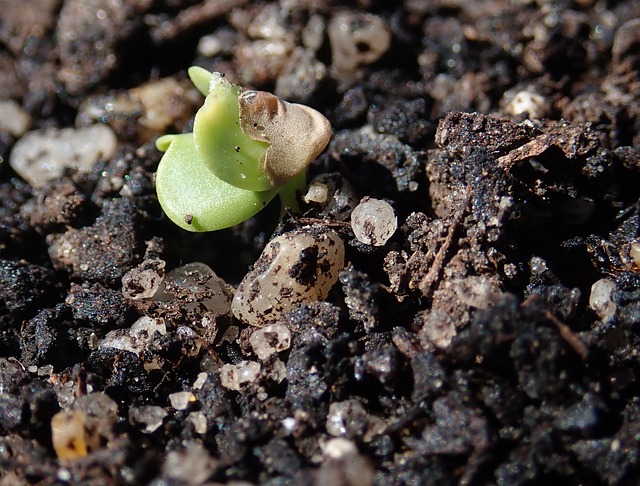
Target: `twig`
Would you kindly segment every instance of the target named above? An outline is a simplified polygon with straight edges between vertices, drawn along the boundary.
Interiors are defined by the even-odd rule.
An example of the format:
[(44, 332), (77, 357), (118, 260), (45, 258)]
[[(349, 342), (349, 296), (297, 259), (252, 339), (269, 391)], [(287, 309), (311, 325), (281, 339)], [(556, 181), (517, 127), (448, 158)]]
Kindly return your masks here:
[(444, 265), (446, 256), (452, 244), (454, 235), (460, 224), (470, 201), (471, 195), (471, 189), (468, 185), (465, 199), (454, 215), (446, 237), (443, 243), (436, 254), (433, 263), (425, 276), (419, 283), (418, 288), (422, 291), (423, 295), (428, 296), (431, 294), (434, 285), (437, 281)]
[(544, 313), (547, 318), (556, 325), (559, 331), (560, 335), (575, 352), (584, 360), (586, 360), (588, 353), (588, 348), (580, 338), (570, 328), (556, 317), (550, 311), (545, 311)]

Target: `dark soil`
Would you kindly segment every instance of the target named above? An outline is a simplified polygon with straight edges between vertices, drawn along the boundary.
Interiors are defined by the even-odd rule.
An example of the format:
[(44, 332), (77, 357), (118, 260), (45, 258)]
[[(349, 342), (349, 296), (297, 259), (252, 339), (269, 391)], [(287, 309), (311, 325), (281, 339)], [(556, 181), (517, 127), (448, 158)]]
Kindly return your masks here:
[[(189, 485), (215, 483), (375, 485), (432, 484), (637, 484), (640, 473), (640, 15), (640, 1), (506, 1), (405, 0), (401, 2), (288, 0), (270, 3), (241, 0), (0, 0), (0, 102), (14, 101), (31, 118), (30, 131), (107, 123), (118, 137), (116, 151), (83, 170), (68, 168), (44, 185), (33, 187), (8, 163), (13, 149), (26, 130), (9, 130), (13, 112), (0, 109), (0, 484), (122, 484)], [(239, 227), (208, 234), (185, 233), (163, 216), (154, 191), (154, 173), (161, 155), (152, 144), (159, 134), (189, 131), (201, 99), (189, 86), (185, 70), (193, 64), (224, 73), (233, 81), (315, 107), (332, 121), (334, 135), (327, 150), (309, 169), (309, 177), (330, 177), (337, 197), (329, 206), (301, 203), (303, 214), (288, 214), (280, 222), (277, 202)], [(292, 333), (289, 348), (259, 361), (250, 341), (255, 329), (207, 308), (207, 279), (167, 286), (164, 301), (145, 297), (173, 268), (201, 261), (231, 285), (237, 285), (272, 237), (309, 224), (337, 231), (346, 244), (346, 264), (326, 301), (293, 306), (281, 321)], [(384, 246), (372, 247), (356, 240), (347, 217), (353, 204), (365, 196), (387, 200), (398, 214), (398, 230)], [(354, 14), (348, 28), (360, 33), (381, 18), (383, 28), (355, 43), (356, 53), (341, 60), (330, 35), (330, 20), (346, 9)], [(125, 336), (142, 315), (165, 328), (124, 349), (100, 345), (107, 335)], [(222, 384), (221, 367), (260, 362), (260, 374), (235, 389)], [(392, 39), (375, 60), (356, 62), (376, 49), (386, 30)], [(145, 85), (167, 78), (162, 94), (149, 101)], [(61, 430), (71, 431), (61, 448)]]

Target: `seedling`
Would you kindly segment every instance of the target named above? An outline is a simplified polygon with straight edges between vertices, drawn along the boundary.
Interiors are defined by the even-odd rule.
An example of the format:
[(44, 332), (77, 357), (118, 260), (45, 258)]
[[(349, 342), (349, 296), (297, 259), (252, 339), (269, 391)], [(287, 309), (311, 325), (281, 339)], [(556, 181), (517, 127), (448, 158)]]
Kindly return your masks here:
[(156, 175), (156, 188), (160, 204), (169, 218), (181, 228), (191, 231), (211, 231), (233, 226), (253, 216), (279, 193), (283, 206), (297, 209), (295, 192), (304, 188), (307, 166), (324, 150), (330, 138), (331, 128), (327, 119), (317, 111), (305, 106), (284, 101), (270, 93), (244, 89), (229, 82), (220, 73), (211, 73), (199, 67), (191, 67), (188, 72), (193, 84), (206, 97), (204, 104), (196, 114), (193, 133), (161, 136), (156, 142), (157, 148), (164, 153)]

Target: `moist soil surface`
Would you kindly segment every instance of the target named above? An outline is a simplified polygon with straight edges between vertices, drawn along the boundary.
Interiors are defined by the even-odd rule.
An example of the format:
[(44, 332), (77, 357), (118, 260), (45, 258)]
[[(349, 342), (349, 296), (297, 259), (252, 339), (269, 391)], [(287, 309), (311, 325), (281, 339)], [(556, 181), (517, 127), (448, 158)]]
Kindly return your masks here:
[[(638, 1), (342, 1), (290, 0), (251, 3), (245, 0), (0, 0), (0, 484), (174, 485), (223, 484), (413, 485), (432, 484), (637, 484), (640, 473), (640, 5)], [(277, 200), (244, 224), (209, 234), (182, 231), (162, 214), (153, 181), (161, 154), (153, 144), (159, 134), (189, 132), (202, 100), (185, 75), (191, 64), (224, 73), (230, 81), (311, 106), (329, 117), (334, 132), (328, 148), (309, 168), (307, 177), (328, 187), (327, 199), (300, 198), (301, 213), (281, 213)], [(285, 310), (273, 328), (250, 327), (229, 314), (228, 298), (273, 238), (310, 227), (316, 235), (334, 231), (345, 244), (345, 263), (325, 300), (280, 304)], [(376, 247), (356, 239), (348, 216), (363, 197), (385, 200), (394, 208), (399, 227)], [(318, 250), (301, 256), (306, 284), (314, 286)]]

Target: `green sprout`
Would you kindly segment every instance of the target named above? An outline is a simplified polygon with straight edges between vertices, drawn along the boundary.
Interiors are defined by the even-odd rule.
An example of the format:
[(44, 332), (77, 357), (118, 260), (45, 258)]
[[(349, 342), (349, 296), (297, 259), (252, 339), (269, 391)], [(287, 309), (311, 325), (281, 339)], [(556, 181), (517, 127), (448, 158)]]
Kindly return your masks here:
[(240, 223), (253, 216), (279, 194), (283, 206), (297, 210), (296, 191), (303, 189), (306, 181), (306, 167), (324, 150), (330, 138), (331, 128), (327, 119), (320, 113), (306, 106), (287, 102), (270, 93), (244, 89), (229, 82), (220, 73), (211, 73), (200, 67), (191, 67), (188, 72), (196, 88), (207, 98), (195, 116), (193, 133), (160, 136), (155, 146), (164, 153), (156, 173), (156, 189), (159, 201), (166, 215), (181, 228), (191, 231), (211, 231), (226, 228)]

